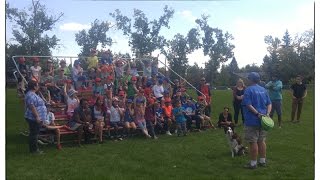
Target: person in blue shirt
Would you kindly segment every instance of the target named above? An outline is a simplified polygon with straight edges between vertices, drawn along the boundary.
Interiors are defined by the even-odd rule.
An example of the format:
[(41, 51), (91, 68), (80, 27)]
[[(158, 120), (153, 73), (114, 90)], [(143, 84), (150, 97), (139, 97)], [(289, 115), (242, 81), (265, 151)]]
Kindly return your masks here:
[(176, 122), (177, 128), (178, 132), (177, 130), (177, 135), (180, 136), (182, 132), (185, 137), (187, 135), (186, 124), (186, 118), (184, 116), (185, 112), (183, 107), (181, 107), (181, 103), (180, 101), (176, 101), (176, 105), (174, 109), (172, 110), (173, 116)]
[(95, 81), (95, 85), (93, 87), (93, 93), (98, 92), (99, 92), (99, 94), (103, 96), (104, 95), (105, 95), (104, 85), (102, 85), (101, 78), (96, 78)]
[(30, 81), (28, 84), (28, 90), (25, 96), (25, 112), (24, 116), (29, 126), (29, 147), (30, 153), (38, 154), (42, 154), (44, 152), (39, 150), (37, 142), (38, 142), (38, 138), (40, 129), (40, 124), (47, 119), (47, 109), (45, 103), (40, 96), (37, 95), (38, 89), (39, 91), (39, 86), (37, 82), (35, 81)]
[(278, 122), (279, 128), (281, 128), (282, 114), (282, 88), (283, 86), (281, 81), (279, 80), (278, 75), (274, 74), (272, 76), (272, 81), (269, 81), (265, 86), (266, 89), (268, 90), (269, 94), (272, 104), (272, 109), (270, 115), (271, 118), (273, 118), (274, 111), (276, 111), (278, 116)]
[(200, 119), (199, 115), (196, 115), (196, 107), (194, 103), (192, 102), (192, 98), (188, 98), (190, 99), (187, 99), (187, 103), (186, 103), (182, 106), (185, 110), (186, 114), (185, 112), (185, 117), (187, 121), (187, 130), (191, 131), (192, 129), (192, 120), (195, 120), (196, 122), (196, 129), (200, 130), (201, 117)]
[(248, 88), (246, 88), (242, 102), (243, 109), (245, 122), (244, 121), (245, 126), (244, 130), (245, 136), (245, 140), (250, 144), (249, 149), (250, 159), (251, 159), (250, 163), (245, 166), (245, 168), (253, 169), (257, 169), (257, 161), (258, 153), (260, 157), (258, 165), (262, 166), (266, 166), (266, 145), (265, 141), (267, 133), (266, 131), (262, 130), (261, 125), (261, 116), (264, 115), (269, 116), (272, 107), (270, 98), (267, 91), (262, 87), (258, 85), (260, 79), (260, 75), (256, 72), (252, 72), (248, 74), (249, 84)]

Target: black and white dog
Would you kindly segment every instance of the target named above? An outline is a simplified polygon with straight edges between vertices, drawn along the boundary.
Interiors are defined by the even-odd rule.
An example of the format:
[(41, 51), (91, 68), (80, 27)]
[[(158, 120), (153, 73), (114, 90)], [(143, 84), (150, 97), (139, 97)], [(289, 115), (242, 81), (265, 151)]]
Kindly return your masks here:
[(236, 156), (234, 155), (240, 156), (245, 155), (247, 150), (247, 147), (243, 146), (241, 141), (241, 137), (230, 128), (232, 127), (226, 127), (226, 137), (229, 144), (232, 157)]

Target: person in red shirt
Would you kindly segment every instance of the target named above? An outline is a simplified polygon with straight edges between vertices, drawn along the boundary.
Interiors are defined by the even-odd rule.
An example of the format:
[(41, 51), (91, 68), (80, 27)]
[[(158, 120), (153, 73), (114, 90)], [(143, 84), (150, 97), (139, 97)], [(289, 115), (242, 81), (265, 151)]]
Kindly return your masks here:
[[(205, 99), (207, 104), (205, 111), (205, 115), (208, 116), (212, 115), (211, 114), (211, 96), (210, 87), (208, 83), (206, 83), (206, 81), (204, 77), (202, 79), (201, 77), (200, 84), (197, 89), (198, 90), (197, 92), (198, 96), (202, 96), (205, 95)], [(201, 92), (198, 92), (199, 91)]]
[(172, 110), (173, 108), (171, 104), (171, 100), (167, 100), (166, 99), (165, 104), (162, 108), (163, 109), (164, 125), (164, 129), (166, 132), (166, 134), (171, 136), (170, 130), (169, 130), (172, 124), (173, 119), (172, 116)]

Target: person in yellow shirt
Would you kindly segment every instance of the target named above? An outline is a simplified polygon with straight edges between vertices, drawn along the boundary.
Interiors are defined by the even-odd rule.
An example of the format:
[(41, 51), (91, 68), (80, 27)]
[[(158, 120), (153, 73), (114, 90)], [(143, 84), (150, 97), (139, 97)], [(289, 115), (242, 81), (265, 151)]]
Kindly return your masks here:
[(96, 69), (98, 65), (98, 60), (97, 53), (95, 49), (92, 49), (91, 52), (91, 56), (87, 59), (88, 63), (88, 69)]

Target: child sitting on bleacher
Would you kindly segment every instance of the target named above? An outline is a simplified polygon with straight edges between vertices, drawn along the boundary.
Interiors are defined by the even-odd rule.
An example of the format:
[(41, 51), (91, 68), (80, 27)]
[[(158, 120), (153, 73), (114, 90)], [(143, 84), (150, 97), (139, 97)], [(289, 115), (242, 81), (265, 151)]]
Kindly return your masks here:
[(89, 70), (92, 69), (96, 69), (98, 65), (98, 61), (97, 52), (95, 49), (91, 49), (90, 52), (91, 53), (90, 56), (87, 60), (88, 64), (88, 68)]
[(53, 102), (51, 100), (50, 92), (47, 87), (44, 83), (41, 83), (39, 84), (40, 88), (38, 92), (40, 96), (45, 102), (47, 104), (52, 104)]
[(136, 85), (137, 81), (137, 77), (134, 76), (130, 79), (132, 80), (128, 82), (127, 87), (127, 92), (126, 90), (127, 94), (127, 98), (133, 100), (135, 95), (139, 91)]
[(155, 100), (153, 98), (149, 98), (148, 100), (148, 104), (145, 110), (145, 116), (146, 124), (148, 131), (152, 138), (157, 139), (158, 139), (158, 138), (155, 133), (155, 127), (157, 122), (156, 120), (154, 104)]
[(114, 68), (115, 74), (115, 78), (119, 80), (120, 79), (123, 77), (124, 71), (124, 70), (127, 65), (126, 61), (120, 59), (116, 61), (115, 64), (115, 70)]
[(163, 129), (164, 120), (163, 115), (163, 109), (161, 107), (161, 103), (159, 101), (155, 101), (154, 105), (156, 120), (157, 121), (156, 124), (156, 130), (159, 130), (161, 133)]
[(59, 128), (61, 128), (64, 126), (56, 126), (54, 122), (55, 118), (55, 117), (52, 111), (51, 113), (51, 108), (47, 108), (47, 119), (44, 121), (42, 121), (42, 128), (40, 128), (40, 131), (46, 133), (52, 133), (56, 135), (57, 143), (57, 148), (59, 151), (62, 147), (60, 143), (60, 132)]
[(114, 89), (113, 76), (110, 76), (110, 74), (107, 78), (107, 82), (105, 83), (103, 87), (105, 92), (108, 90), (109, 91), (113, 92)]
[(95, 137), (96, 139), (98, 135), (99, 137), (99, 142), (100, 144), (103, 143), (102, 134), (103, 136), (103, 129), (105, 125), (106, 115), (105, 111), (104, 110), (104, 101), (103, 96), (100, 96), (96, 101), (94, 107), (93, 105), (91, 110), (92, 112), (92, 120), (94, 125), (95, 133)]
[(37, 82), (40, 82), (41, 70), (42, 68), (40, 67), (39, 58), (35, 57), (32, 58), (34, 64), (32, 64), (34, 65), (30, 67), (31, 73), (31, 79)]
[(49, 89), (51, 93), (52, 99), (58, 102), (64, 102), (64, 86), (67, 79), (67, 76), (64, 75), (65, 71), (63, 68), (60, 68), (58, 73), (59, 74), (54, 77), (54, 87), (51, 89)]
[(82, 81), (85, 81), (85, 77), (83, 75), (83, 68), (80, 66), (81, 64), (79, 60), (75, 60), (74, 62), (74, 66), (72, 70), (72, 77), (73, 81), (75, 84), (75, 88), (76, 90), (80, 88), (80, 86), (83, 86), (84, 85)]
[(143, 133), (147, 138), (151, 138), (151, 137), (148, 132), (146, 125), (146, 121), (144, 115), (145, 117), (145, 109), (144, 102), (140, 100), (138, 100), (136, 101), (135, 114), (134, 112), (135, 116), (135, 121), (136, 125), (140, 128)]
[(211, 121), (209, 116), (206, 116), (204, 110), (205, 112), (205, 106), (206, 108), (207, 104), (204, 97), (203, 96), (199, 96), (198, 98), (198, 102), (195, 104), (196, 108), (196, 115), (198, 115), (200, 117), (201, 121), (201, 125), (202, 125), (201, 129), (204, 130), (205, 130), (205, 127), (204, 127), (206, 123), (209, 123), (210, 127), (215, 128)]
[(182, 132), (185, 137), (187, 135), (186, 124), (186, 119), (184, 115), (185, 113), (184, 109), (181, 105), (181, 102), (180, 101), (176, 101), (175, 108), (174, 107), (172, 111), (173, 115), (173, 116), (175, 120), (178, 132), (177, 130), (177, 134), (179, 138)]
[(70, 78), (71, 72), (69, 68), (69, 67), (66, 66), (66, 61), (65, 60), (61, 60), (60, 63), (60, 69), (59, 67), (58, 71), (61, 69), (63, 69), (64, 73), (64, 75), (69, 76)]
[(152, 71), (152, 74), (158, 75), (158, 60), (159, 54), (158, 57), (153, 59), (151, 67)]
[(167, 99), (165, 102), (165, 105), (161, 108), (163, 109), (164, 125), (164, 129), (166, 132), (166, 134), (171, 136), (172, 135), (170, 131), (170, 128), (172, 124), (173, 119), (171, 118), (173, 118), (172, 114), (172, 110), (173, 108), (171, 104), (171, 100)]
[(106, 61), (102, 61), (101, 65), (100, 66), (97, 70), (99, 73), (100, 71), (100, 78), (104, 80), (104, 83), (105, 81), (110, 74), (108, 70), (108, 65), (104, 62)]
[(49, 71), (49, 75), (53, 77), (54, 75), (54, 68), (53, 61), (50, 59), (47, 60), (47, 65), (46, 69), (50, 70)]
[(122, 134), (119, 133), (119, 127), (122, 127), (121, 119), (122, 119), (123, 114), (118, 105), (119, 101), (117, 97), (114, 97), (113, 99), (111, 108), (108, 111), (107, 109), (107, 113), (109, 116), (110, 122), (110, 126), (114, 128), (114, 132), (117, 139), (121, 141), (122, 139)]
[(134, 122), (134, 116), (133, 101), (130, 99), (128, 99), (125, 107), (124, 118), (124, 125), (127, 131), (127, 136), (131, 136), (134, 131), (136, 130), (136, 124)]
[(93, 89), (93, 94), (95, 92), (99, 92), (99, 94), (103, 96), (104, 94), (105, 96), (105, 92), (104, 87), (102, 83), (100, 78), (96, 78), (95, 80), (95, 84), (92, 89)]
[(76, 108), (79, 106), (79, 100), (76, 95), (77, 91), (76, 91), (73, 89), (69, 90), (67, 94), (66, 90), (65, 88), (64, 92), (65, 90), (65, 101), (66, 99), (65, 103), (67, 104), (67, 115), (70, 117), (72, 117), (75, 109)]
[(137, 63), (133, 62), (130, 68), (130, 72), (131, 76), (139, 77), (138, 71), (136, 65), (136, 64)]
[(143, 71), (143, 76), (147, 78), (147, 79), (151, 78), (152, 72), (151, 62), (152, 61), (148, 60), (144, 63), (140, 61), (137, 61), (142, 65)]
[(24, 57), (20, 57), (18, 63), (19, 61), (18, 67), (21, 74), (21, 76), (19, 73), (18, 78), (18, 90), (20, 91), (23, 95), (26, 90), (26, 81), (28, 81), (28, 77), (27, 74), (28, 70), (27, 69), (27, 65), (25, 63), (25, 59)]

